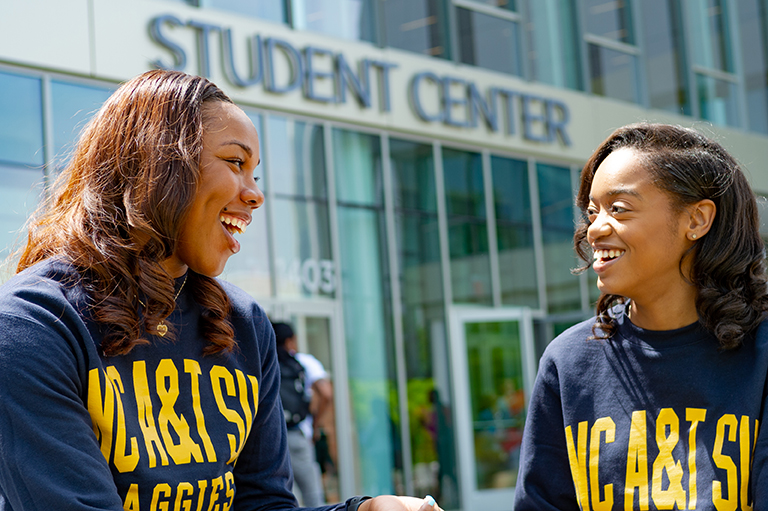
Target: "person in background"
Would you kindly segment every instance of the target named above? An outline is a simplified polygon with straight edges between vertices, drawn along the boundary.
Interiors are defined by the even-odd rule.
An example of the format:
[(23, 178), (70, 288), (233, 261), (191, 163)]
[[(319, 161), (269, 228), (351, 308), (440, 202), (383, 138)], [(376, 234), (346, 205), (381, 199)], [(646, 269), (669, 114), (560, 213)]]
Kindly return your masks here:
[(326, 378), (327, 374), (320, 363), (312, 364), (316, 360), (311, 355), (309, 369), (306, 364), (308, 358), (299, 358), (297, 338), (291, 325), (283, 322), (274, 322), (272, 325), (275, 332), (281, 371), (281, 398), (286, 419), (289, 449), (295, 484), (299, 488), (304, 506), (315, 507), (325, 503), (320, 466), (316, 460), (313, 425), (312, 402), (319, 403), (326, 408), (332, 396), (327, 393), (329, 389), (323, 383), (330, 385)]
[[(241, 237), (264, 200), (254, 173), (260, 161), (258, 133), (248, 116), (208, 79), (173, 71), (153, 70), (126, 82), (108, 99), (83, 132), (68, 165), (30, 226), (16, 275), (0, 288), (0, 483), (0, 511), (111, 511), (163, 509), (220, 509), (285, 511), (295, 509), (285, 421), (279, 397), (279, 372), (274, 332), (264, 311), (245, 291), (218, 279), (229, 257), (239, 252)], [(316, 511), (415, 511), (440, 508), (430, 499), (390, 496), (357, 496)]]
[(618, 129), (601, 144), (584, 166), (576, 202), (583, 215), (574, 237), (576, 252), (596, 273), (600, 296), (595, 317), (565, 331), (549, 345), (541, 359), (525, 425), (514, 509), (520, 511), (611, 509), (640, 510), (675, 509), (768, 509), (768, 437), (764, 431), (768, 418), (768, 325), (765, 320), (768, 307), (764, 245), (760, 235), (757, 201), (737, 161), (718, 143), (688, 128), (661, 124), (635, 124)]

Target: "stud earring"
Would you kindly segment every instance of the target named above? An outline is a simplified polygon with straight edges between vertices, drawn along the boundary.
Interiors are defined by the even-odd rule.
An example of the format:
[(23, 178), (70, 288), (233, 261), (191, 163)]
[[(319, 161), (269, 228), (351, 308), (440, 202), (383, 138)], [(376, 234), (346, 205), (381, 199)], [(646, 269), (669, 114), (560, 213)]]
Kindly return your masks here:
[(694, 240), (698, 237), (697, 236), (695, 233), (691, 235), (691, 239)]

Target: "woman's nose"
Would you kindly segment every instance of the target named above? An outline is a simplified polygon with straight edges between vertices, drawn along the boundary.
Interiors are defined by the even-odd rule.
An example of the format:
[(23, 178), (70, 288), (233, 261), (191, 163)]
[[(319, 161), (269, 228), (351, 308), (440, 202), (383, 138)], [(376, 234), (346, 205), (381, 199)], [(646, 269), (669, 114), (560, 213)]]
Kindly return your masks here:
[(591, 223), (588, 228), (587, 234), (588, 236), (588, 240), (594, 240), (605, 236), (611, 232), (610, 224), (607, 220), (605, 213), (599, 213)]
[(265, 198), (263, 193), (258, 187), (255, 182), (251, 180), (249, 185), (246, 185), (241, 193), (241, 200), (253, 209), (260, 207), (263, 203)]

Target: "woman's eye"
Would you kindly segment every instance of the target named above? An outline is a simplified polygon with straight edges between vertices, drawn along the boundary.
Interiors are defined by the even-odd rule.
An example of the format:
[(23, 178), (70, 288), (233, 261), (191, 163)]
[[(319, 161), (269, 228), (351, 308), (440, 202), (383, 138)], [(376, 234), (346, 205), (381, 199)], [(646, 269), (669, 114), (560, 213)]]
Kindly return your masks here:
[(623, 213), (627, 211), (628, 210), (619, 205), (615, 205), (615, 203), (611, 208), (612, 212), (615, 213)]
[(243, 163), (244, 163), (242, 160), (238, 159), (229, 159), (228, 162), (233, 164), (237, 166), (238, 168), (242, 167)]

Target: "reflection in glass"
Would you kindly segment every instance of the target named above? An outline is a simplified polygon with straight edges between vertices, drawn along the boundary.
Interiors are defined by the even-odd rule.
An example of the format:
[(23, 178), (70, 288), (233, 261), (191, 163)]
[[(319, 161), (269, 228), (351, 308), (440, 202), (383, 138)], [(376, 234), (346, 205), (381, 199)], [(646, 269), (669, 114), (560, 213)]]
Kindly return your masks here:
[(688, 85), (686, 56), (684, 50), (682, 26), (682, 15), (677, 0), (643, 0), (639, 6), (642, 11), (645, 47), (645, 56), (648, 92), (651, 107), (681, 114), (691, 115), (691, 105)]
[(588, 51), (590, 68), (591, 92), (597, 95), (606, 96), (630, 102), (640, 103), (638, 83), (639, 79), (636, 56), (605, 47), (593, 44), (588, 44)]
[(338, 210), (340, 257), (342, 269), (343, 303), (350, 397), (352, 404), (355, 460), (359, 465), (354, 468), (358, 477), (355, 493), (371, 495), (395, 493), (396, 472), (402, 471), (402, 453), (400, 449), (400, 430), (391, 326), (391, 296), (389, 291), (383, 210), (339, 205)]
[(609, 39), (629, 44), (635, 44), (632, 23), (630, 0), (583, 0), (582, 4), (585, 14), (583, 18), (586, 24), (586, 32)]
[(696, 75), (700, 114), (701, 118), (708, 120), (716, 124), (735, 126), (739, 125), (738, 107), (736, 98), (737, 94), (737, 87), (735, 83), (702, 75)]
[(376, 42), (376, 37), (373, 13), (375, 0), (292, 0), (292, 23), (294, 28), (304, 30), (319, 32), (346, 39)]
[(53, 145), (54, 157), (61, 169), (70, 158), (71, 154), (83, 128), (111, 94), (114, 90), (104, 87), (95, 87), (52, 80), (51, 85), (53, 124)]
[(26, 77), (7, 73), (0, 73), (0, 89), (3, 93), (0, 96), (0, 161), (11, 162), (30, 165), (40, 165), (44, 163), (41, 83), (39, 79)]
[(266, 130), (268, 134), (266, 153), (268, 155), (272, 182), (265, 182), (263, 187), (275, 193), (298, 197), (327, 199), (324, 143), (322, 126), (293, 120), (284, 117), (268, 116)]
[(346, 130), (333, 129), (333, 138), (335, 174), (337, 197), (339, 202), (367, 205), (381, 206), (383, 198), (381, 171), (381, 151), (380, 140), (378, 136)]
[(397, 235), (402, 311), (403, 341), (408, 382), (407, 386), (411, 441), (413, 448), (413, 473), (418, 475), (413, 482), (416, 493), (433, 495), (445, 509), (458, 509), (456, 455), (454, 445), (454, 431), (451, 418), (452, 411), (449, 380), (445, 369), (448, 365), (440, 253), (436, 187), (432, 146), (403, 140), (391, 139), (390, 143)]
[(538, 309), (539, 304), (532, 218), (527, 162), (494, 156), (491, 161), (493, 180), (494, 199), (502, 301), (503, 305), (527, 306)]
[(569, 168), (538, 163), (537, 173), (544, 254), (544, 260), (546, 279), (546, 289), (549, 313), (579, 310), (581, 306), (580, 295), (580, 285), (578, 276), (571, 274), (570, 270), (578, 265), (573, 246), (574, 223), (573, 194)]
[(443, 148), (443, 164), (449, 235), (449, 246), (451, 262), (451, 276), (454, 302), (492, 304), (488, 236), (481, 157), (479, 153), (467, 152)]
[(459, 46), (461, 62), (501, 72), (520, 76), (522, 72), (518, 23), (467, 9), (457, 8)]
[(742, 61), (747, 107), (749, 129), (763, 133), (768, 133), (768, 14), (765, 2), (758, 0), (743, 0), (736, 3), (739, 15), (739, 30), (741, 46), (743, 55), (750, 55)]
[(685, 2), (688, 7), (688, 19), (693, 41), (692, 48), (695, 64), (708, 68), (728, 72), (734, 72), (733, 58), (729, 41), (730, 37), (728, 26), (727, 5), (721, 0), (700, 0)]
[(532, 80), (583, 91), (579, 35), (576, 24), (576, 8), (573, 0), (527, 0), (528, 16), (531, 22), (526, 25), (529, 48), (529, 60)]
[(244, 0), (197, 0), (202, 7), (208, 7), (225, 11), (232, 12), (280, 23), (286, 23), (286, 15), (285, 8), (281, 0), (262, 1)]
[(447, 18), (445, 10), (446, 3), (442, 0), (380, 0), (380, 7), (383, 18), (385, 45), (406, 50), (442, 58), (450, 58), (447, 36)]
[(272, 204), (274, 251), (275, 255), (275, 273), (278, 296), (285, 297), (315, 296), (320, 297), (334, 297), (337, 284), (330, 243), (330, 236), (327, 204), (323, 202), (289, 198), (275, 197)]
[[(19, 248), (27, 241), (23, 229), (27, 220), (37, 207), (43, 195), (43, 173), (40, 169), (16, 168), (9, 166), (0, 166), (0, 204), (4, 204), (0, 211), (0, 260), (4, 261), (15, 249)], [(7, 275), (2, 275), (3, 280)]]
[(514, 321), (499, 322), (465, 323), (465, 330), (469, 376), (476, 471), (477, 489), (511, 488), (515, 486), (517, 478), (521, 443), (526, 413), (522, 363), (520, 325)]

